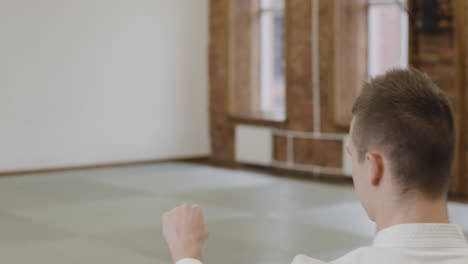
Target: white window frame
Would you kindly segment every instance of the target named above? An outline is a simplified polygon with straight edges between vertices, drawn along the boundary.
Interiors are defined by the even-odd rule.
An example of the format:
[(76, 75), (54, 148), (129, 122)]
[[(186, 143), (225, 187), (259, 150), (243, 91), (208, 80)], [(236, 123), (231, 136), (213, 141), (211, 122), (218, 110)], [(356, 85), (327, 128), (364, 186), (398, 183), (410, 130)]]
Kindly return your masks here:
[(369, 51), (368, 62), (369, 78), (374, 76), (377, 74), (372, 70), (375, 69), (373, 63), (373, 59), (370, 55), (374, 54), (375, 49), (375, 45), (373, 45), (373, 34), (374, 30), (372, 21), (371, 16), (370, 8), (373, 6), (384, 5), (389, 5), (398, 6), (402, 9), (400, 12), (400, 21), (399, 25), (400, 29), (400, 58), (398, 67), (405, 68), (409, 67), (409, 38), (408, 40), (409, 32), (409, 19), (407, 5), (407, 0), (369, 0), (368, 5), (368, 14), (369, 18), (368, 29), (369, 34), (368, 39), (368, 45)]

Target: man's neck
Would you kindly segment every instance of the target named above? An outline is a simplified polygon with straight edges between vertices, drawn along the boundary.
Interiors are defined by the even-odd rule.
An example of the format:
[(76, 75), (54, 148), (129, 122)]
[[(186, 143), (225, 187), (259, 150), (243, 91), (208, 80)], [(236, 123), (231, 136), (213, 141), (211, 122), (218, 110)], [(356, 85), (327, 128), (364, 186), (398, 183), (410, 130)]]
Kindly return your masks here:
[(418, 197), (402, 201), (397, 201), (393, 203), (388, 203), (378, 208), (376, 216), (377, 232), (383, 229), (396, 225), (414, 223), (449, 223), (446, 204), (446, 199), (430, 200)]

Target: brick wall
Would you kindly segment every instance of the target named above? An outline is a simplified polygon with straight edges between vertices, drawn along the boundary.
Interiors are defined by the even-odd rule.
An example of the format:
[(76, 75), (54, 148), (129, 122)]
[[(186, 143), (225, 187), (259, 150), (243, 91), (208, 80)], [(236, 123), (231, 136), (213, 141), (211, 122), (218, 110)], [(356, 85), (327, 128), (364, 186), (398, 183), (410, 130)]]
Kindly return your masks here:
[[(273, 167), (289, 170), (338, 176), (346, 175), (343, 169), (343, 146), (347, 131), (335, 124), (332, 111), (333, 107), (333, 37), (332, 1), (324, 0), (286, 0), (286, 69), (287, 121), (283, 123), (248, 121), (247, 124), (265, 126), (272, 129), (273, 159)], [(228, 19), (227, 12), (230, 0), (211, 0), (210, 17), (210, 127), (212, 150), (212, 159), (217, 162), (234, 163), (235, 151), (235, 126), (247, 121), (230, 118), (227, 113), (228, 95)], [(428, 73), (442, 89), (446, 91), (454, 104), (458, 96), (455, 87), (456, 69), (455, 50), (453, 36), (449, 29), (437, 34), (429, 34), (422, 32), (410, 32), (410, 56), (412, 65)], [(418, 19), (412, 19), (409, 26), (414, 29)], [(467, 33), (463, 36), (468, 40), (468, 19), (465, 19)], [(452, 0), (437, 0), (445, 4), (451, 4)], [(422, 0), (411, 0), (411, 7), (415, 3)], [(468, 158), (468, 144), (464, 148)], [(466, 12), (468, 12), (468, 1), (465, 1)], [(466, 179), (458, 182), (468, 182)]]
[(210, 0), (210, 14), (209, 25), (210, 33), (209, 56), (209, 79), (210, 87), (209, 91), (210, 99), (210, 105), (209, 109), (210, 117), (210, 126), (211, 148), (213, 160), (224, 162), (230, 162), (234, 160), (234, 123), (229, 121), (227, 117), (227, 104), (228, 100), (227, 96), (228, 78), (228, 54), (227, 50), (228, 38), (227, 32), (228, 24), (228, 19), (226, 11), (228, 8), (228, 0)]
[[(273, 167), (291, 170), (298, 170), (308, 172), (343, 176), (343, 145), (346, 134), (346, 129), (339, 128), (334, 124), (332, 110), (332, 82), (333, 52), (332, 7), (329, 0), (287, 0), (285, 21), (286, 29), (286, 98), (287, 122), (265, 124), (259, 121), (258, 125), (271, 127), (273, 135)], [(227, 113), (228, 77), (229, 70), (228, 55), (228, 17), (226, 11), (229, 5), (229, 0), (212, 0), (210, 8), (210, 109), (211, 125), (210, 130), (212, 142), (212, 160), (219, 162), (234, 162), (234, 154), (235, 126), (243, 122), (229, 117)]]

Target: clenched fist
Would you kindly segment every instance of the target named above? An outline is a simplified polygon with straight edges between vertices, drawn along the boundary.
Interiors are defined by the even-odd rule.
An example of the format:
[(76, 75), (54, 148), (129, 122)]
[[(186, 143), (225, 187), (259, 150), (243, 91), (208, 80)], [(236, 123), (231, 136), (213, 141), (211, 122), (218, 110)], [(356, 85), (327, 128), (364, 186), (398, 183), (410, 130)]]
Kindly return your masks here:
[(208, 238), (208, 233), (204, 223), (203, 213), (201, 208), (197, 205), (190, 205), (184, 204), (176, 208), (175, 208), (170, 211), (163, 214), (163, 234), (170, 251), (174, 263), (184, 258), (191, 258), (201, 260), (201, 252), (203, 243)]

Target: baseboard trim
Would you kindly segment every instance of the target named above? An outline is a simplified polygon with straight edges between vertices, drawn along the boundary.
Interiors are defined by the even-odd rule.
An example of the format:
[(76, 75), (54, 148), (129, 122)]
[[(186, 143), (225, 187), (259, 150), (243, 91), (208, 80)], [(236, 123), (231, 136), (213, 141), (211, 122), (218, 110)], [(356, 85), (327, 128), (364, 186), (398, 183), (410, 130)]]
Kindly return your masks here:
[(1, 172), (0, 170), (0, 177), (9, 176), (15, 176), (32, 174), (49, 173), (56, 172), (75, 171), (84, 170), (105, 168), (122, 167), (142, 165), (151, 164), (155, 164), (169, 162), (205, 162), (210, 159), (210, 155), (201, 155), (199, 156), (192, 156), (180, 157), (165, 159), (139, 160), (135, 161), (117, 162), (113, 163), (93, 164), (75, 166), (71, 166), (51, 168), (46, 168), (26, 170), (9, 171)]

